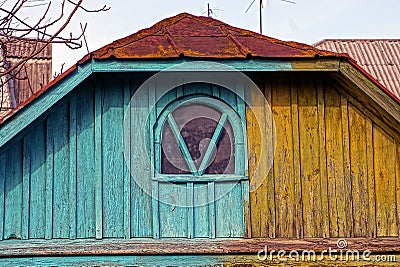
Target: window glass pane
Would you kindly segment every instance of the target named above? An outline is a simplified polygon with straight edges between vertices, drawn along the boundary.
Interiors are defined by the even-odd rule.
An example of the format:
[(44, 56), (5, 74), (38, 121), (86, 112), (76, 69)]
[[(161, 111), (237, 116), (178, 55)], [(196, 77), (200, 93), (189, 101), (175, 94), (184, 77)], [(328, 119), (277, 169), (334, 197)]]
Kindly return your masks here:
[[(216, 146), (211, 140), (217, 127), (218, 122), (222, 114), (221, 112), (207, 106), (199, 105), (181, 106), (172, 112), (173, 116), (187, 147), (197, 169), (199, 169), (200, 165), (209, 146)], [(216, 148), (211, 156), (206, 169), (205, 174), (234, 174), (234, 140), (233, 131), (229, 121), (226, 121), (223, 128), (217, 143)], [(187, 164), (178, 145), (177, 139), (173, 133), (167, 121), (163, 127), (162, 138), (162, 144), (161, 171), (165, 174), (189, 174), (190, 172)]]

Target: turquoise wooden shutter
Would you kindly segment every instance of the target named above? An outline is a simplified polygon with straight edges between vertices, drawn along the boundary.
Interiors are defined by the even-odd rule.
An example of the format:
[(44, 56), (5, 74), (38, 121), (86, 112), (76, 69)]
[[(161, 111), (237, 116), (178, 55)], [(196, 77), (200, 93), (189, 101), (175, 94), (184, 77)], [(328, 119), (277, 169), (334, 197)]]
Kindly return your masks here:
[[(161, 98), (156, 107), (157, 113), (153, 129), (153, 156), (154, 166), (152, 195), (153, 199), (153, 237), (158, 238), (212, 238), (243, 237), (247, 235), (245, 218), (249, 218), (249, 184), (247, 174), (245, 107), (242, 98), (233, 92), (216, 86), (192, 84), (171, 91)], [(202, 133), (197, 131), (208, 131), (209, 141), (202, 151), (201, 158), (195, 161), (191, 154), (190, 141), (194, 136)], [(185, 164), (186, 170), (179, 171), (175, 166), (169, 172), (163, 169), (166, 162), (171, 165), (166, 156), (163, 146), (170, 146), (175, 142), (177, 158), (181, 157), (180, 164)], [(198, 112), (201, 121), (208, 119), (200, 116), (203, 110), (208, 110), (212, 113), (218, 114), (214, 119), (216, 125), (213, 129), (195, 121), (185, 121), (185, 114)], [(219, 155), (221, 150), (222, 134), (225, 141), (227, 135), (231, 135), (232, 155), (228, 164), (225, 155)], [(176, 122), (177, 111), (183, 114), (180, 122)], [(226, 172), (219, 172), (218, 168), (223, 162)], [(183, 126), (193, 124), (191, 130), (185, 131)], [(166, 137), (166, 131), (170, 132), (169, 140)], [(217, 158), (225, 159), (217, 162)]]

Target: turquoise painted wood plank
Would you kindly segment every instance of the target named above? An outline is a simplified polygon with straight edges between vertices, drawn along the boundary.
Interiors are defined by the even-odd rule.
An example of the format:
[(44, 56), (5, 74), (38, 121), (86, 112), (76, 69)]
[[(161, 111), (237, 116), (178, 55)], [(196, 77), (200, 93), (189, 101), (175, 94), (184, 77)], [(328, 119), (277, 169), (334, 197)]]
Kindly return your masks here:
[(70, 157), (69, 156), (69, 119), (68, 121), (69, 113), (68, 102), (55, 110), (49, 118), (49, 120), (53, 120), (52, 125), (51, 132), (54, 144), (54, 146), (53, 187), (53, 238), (69, 238), (70, 221), (69, 192), (70, 191), (69, 186), (70, 183), (69, 174), (70, 169), (69, 164)]
[(31, 148), (30, 138), (32, 133), (30, 132), (21, 139), (23, 145), (22, 160), (23, 167), (22, 188), (22, 223), (21, 238), (25, 240), (29, 238), (29, 217), (30, 213), (29, 209), (30, 195), (30, 185), (31, 163), (31, 155), (30, 146)]
[[(153, 71), (161, 71), (170, 68), (182, 63), (190, 62), (190, 60), (184, 59), (176, 59), (178, 60), (158, 61), (145, 61), (135, 62), (108, 60), (95, 61), (92, 68), (93, 72), (129, 72), (136, 71), (134, 72)], [(239, 71), (248, 71), (273, 72), (281, 70), (293, 70), (290, 60), (272, 60), (254, 59), (252, 60), (213, 60), (213, 62), (224, 64)], [(330, 69), (330, 71), (338, 71), (337, 67)], [(215, 70), (214, 64), (210, 69)], [(221, 69), (226, 71), (226, 67)], [(202, 69), (209, 70), (207, 67)]]
[(208, 185), (208, 208), (209, 228), (209, 237), (212, 238), (216, 238), (216, 224), (215, 201), (215, 183), (213, 182), (209, 182)]
[[(160, 154), (153, 145), (156, 141), (154, 134), (152, 134), (154, 129), (157, 118), (157, 105), (156, 100), (157, 98), (156, 89), (152, 84), (148, 90), (148, 97), (149, 113), (148, 128), (150, 133), (149, 137), (150, 145), (150, 165), (151, 179), (155, 174), (155, 173), (161, 170), (161, 158)], [(159, 195), (159, 182), (152, 182), (152, 199), (151, 197), (152, 205), (152, 236), (157, 239), (160, 238), (160, 232), (159, 209), (159, 201), (158, 203)], [(156, 147), (161, 151), (160, 146)]]
[(46, 194), (45, 203), (45, 215), (46, 219), (45, 230), (45, 239), (52, 239), (53, 235), (53, 194), (54, 162), (54, 141), (51, 132), (53, 128), (53, 120), (47, 117), (46, 126), (46, 189), (45, 196)]
[(200, 83), (192, 83), (188, 84), (185, 84), (183, 89), (185, 97), (186, 96), (198, 94), (208, 95), (212, 95), (212, 91), (211, 86), (210, 84)]
[(45, 112), (49, 110), (53, 105), (65, 96), (92, 73), (91, 64), (87, 64), (80, 67), (69, 76), (65, 79), (58, 83), (52, 88), (51, 92), (49, 91), (43, 94), (36, 100), (31, 103), (29, 109), (23, 109), (18, 112), (12, 119), (4, 123), (0, 129), (0, 147), (1, 147), (13, 138), (17, 134), (41, 115)]
[(0, 209), (0, 241), (3, 240), (4, 236), (4, 215), (5, 191), (6, 171), (7, 154), (8, 153), (4, 152), (0, 155), (0, 207), (4, 207)]
[(156, 112), (157, 110), (156, 116), (158, 117), (166, 107), (169, 104), (175, 100), (176, 100), (177, 95), (177, 91), (176, 89), (172, 89), (164, 94), (165, 95), (161, 95), (162, 92), (156, 88), (152, 89), (149, 90), (155, 90), (155, 100), (157, 100), (156, 105)]
[(92, 238), (96, 237), (96, 223), (95, 200), (95, 189), (96, 185), (95, 166), (95, 142), (94, 123), (95, 119), (94, 106), (94, 91), (93, 84), (87, 82), (76, 96), (77, 102), (76, 119), (77, 127), (77, 200), (77, 238)]
[(177, 99), (184, 96), (184, 90), (183, 85), (176, 88), (176, 95)]
[(188, 224), (187, 226), (188, 214), (186, 206), (187, 204), (187, 185), (184, 183), (180, 184), (164, 183), (159, 183), (159, 198), (160, 234), (160, 238), (177, 237), (186, 238), (188, 235)]
[(77, 178), (77, 123), (76, 108), (77, 110), (76, 102), (77, 102), (75, 94), (70, 100), (69, 109), (69, 159), (70, 163), (69, 174), (69, 191), (70, 227), (70, 231), (69, 235), (70, 239), (76, 239), (77, 231)]
[[(222, 87), (220, 87), (220, 100), (224, 101), (226, 103), (233, 109), (237, 112), (237, 101), (236, 94), (230, 90)], [(235, 88), (231, 88), (234, 90), (235, 90)]]
[(243, 207), (241, 185), (240, 183), (215, 183), (215, 198), (217, 199), (215, 204), (216, 224), (216, 238), (229, 237), (244, 237), (244, 231), (243, 218), (244, 216), (243, 211)]
[[(130, 154), (132, 175), (131, 182), (131, 233), (132, 237), (153, 237), (152, 199), (148, 192), (152, 192), (152, 187), (151, 176), (153, 172), (153, 165), (149, 164), (148, 159), (153, 155), (150, 151), (154, 151), (150, 139), (153, 135), (149, 135), (142, 138), (142, 132), (135, 129), (148, 129), (150, 128), (148, 119), (155, 122), (156, 111), (154, 108), (149, 115), (149, 98), (155, 99), (155, 88), (148, 88), (143, 94), (137, 95), (132, 100), (132, 105), (130, 114), (131, 118), (131, 126), (130, 130), (131, 144)], [(140, 85), (136, 80), (132, 82), (131, 92), (135, 92)], [(136, 183), (140, 180), (140, 186)], [(159, 224), (154, 223), (155, 227)], [(149, 129), (147, 132), (150, 133)]]
[(131, 238), (131, 177), (130, 173), (131, 155), (131, 137), (130, 139), (131, 131), (131, 114), (130, 101), (131, 97), (130, 84), (130, 80), (126, 78), (123, 81), (123, 110), (124, 122), (125, 124), (125, 120), (128, 121), (129, 125), (127, 129), (124, 123), (123, 127), (123, 148), (129, 148), (129, 153), (124, 153), (125, 159), (123, 162), (123, 200), (123, 213), (124, 221), (123, 225), (124, 231), (124, 238), (127, 239)]
[(207, 202), (208, 198), (208, 187), (207, 183), (195, 183), (194, 186), (193, 202), (194, 206), (194, 238), (208, 238), (210, 234), (209, 227), (210, 229), (209, 218), (209, 210)]
[(152, 224), (153, 238), (157, 238), (156, 239), (160, 238), (161, 234), (160, 233), (160, 204), (158, 200), (159, 200), (159, 183), (157, 182), (152, 182)]
[(46, 202), (45, 197), (46, 179), (44, 179), (46, 176), (46, 150), (45, 127), (44, 122), (34, 128), (29, 138), (30, 140), (28, 149), (30, 157), (30, 185), (29, 208), (29, 238), (45, 238), (45, 227), (43, 227), (46, 223), (45, 204)]
[(189, 238), (193, 238), (194, 236), (194, 230), (195, 226), (194, 217), (194, 184), (192, 183), (187, 183), (186, 186), (186, 192), (187, 218), (187, 226), (188, 228), (187, 233), (187, 237)]
[(220, 87), (216, 85), (212, 84), (211, 86), (212, 96), (213, 96), (217, 98), (219, 98), (220, 94)]
[(124, 197), (124, 175), (123, 142), (123, 90), (122, 83), (117, 80), (108, 79), (103, 81), (103, 100), (102, 123), (102, 136), (103, 166), (102, 170), (103, 176), (103, 237), (124, 237), (124, 213), (123, 209)]
[(102, 90), (101, 86), (100, 81), (96, 81), (95, 85), (94, 112), (95, 118), (94, 125), (95, 157), (95, 196), (96, 230), (96, 238), (100, 240), (103, 236), (103, 202), (102, 189), (103, 191), (102, 155), (103, 151), (102, 150)]
[(5, 203), (4, 207), (5, 211), (4, 218), (4, 239), (17, 238), (21, 238), (22, 209), (22, 154), (21, 156), (22, 149), (22, 145), (21, 141), (18, 141), (13, 148), (8, 151), (8, 154), (6, 166), (8, 167), (6, 176), (5, 191)]

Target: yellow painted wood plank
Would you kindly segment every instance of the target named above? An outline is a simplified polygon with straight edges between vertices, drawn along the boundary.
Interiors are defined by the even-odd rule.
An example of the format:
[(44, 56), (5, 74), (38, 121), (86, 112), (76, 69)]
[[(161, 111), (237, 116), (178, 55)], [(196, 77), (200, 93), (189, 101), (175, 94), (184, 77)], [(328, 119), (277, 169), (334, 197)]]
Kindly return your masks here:
[(322, 225), (323, 231), (322, 233), (324, 238), (329, 237), (329, 210), (328, 201), (329, 203), (328, 194), (328, 188), (326, 164), (326, 147), (325, 112), (324, 87), (323, 81), (317, 81), (317, 94), (318, 116), (318, 121), (319, 143), (319, 160), (321, 173), (320, 174), (321, 191), (322, 213)]
[(325, 96), (325, 111), (326, 123), (325, 127), (326, 133), (326, 144), (327, 166), (327, 175), (329, 207), (330, 231), (330, 236), (335, 237), (344, 236), (346, 225), (345, 201), (344, 200), (345, 193), (344, 182), (343, 157), (342, 123), (340, 100), (340, 95), (332, 88), (327, 88)]
[(373, 128), (374, 160), (376, 195), (376, 211), (377, 237), (398, 236), (398, 231), (396, 211), (396, 193), (395, 186), (396, 188), (395, 177), (395, 152), (396, 154), (395, 144), (393, 138), (383, 131), (380, 127), (374, 126)]
[(354, 237), (364, 237), (367, 235), (368, 213), (369, 208), (368, 205), (368, 195), (367, 158), (366, 127), (365, 116), (360, 111), (350, 104), (348, 109), (349, 113), (350, 151), (351, 172), (352, 190), (351, 197), (352, 195), (353, 211), (353, 231)]
[[(400, 142), (397, 139), (396, 141), (396, 183), (396, 188), (397, 214), (397, 222), (400, 224)], [(399, 225), (398, 224), (399, 236), (400, 238), (400, 225)]]
[[(269, 221), (266, 222), (266, 226), (268, 237), (272, 238), (276, 238), (276, 218), (275, 187), (275, 178), (273, 174), (273, 166), (272, 161), (274, 160), (273, 153), (268, 152), (267, 163), (268, 166), (272, 166), (268, 173), (266, 180), (267, 192), (268, 213)], [(264, 109), (266, 121), (265, 122), (267, 149), (273, 149), (275, 141), (275, 126), (273, 122), (273, 114)], [(266, 80), (264, 88), (265, 99), (272, 109), (272, 87), (270, 81)]]
[(371, 120), (367, 119), (366, 122), (366, 127), (367, 149), (367, 165), (368, 187), (368, 205), (369, 209), (368, 224), (368, 231), (367, 236), (372, 238), (376, 238), (376, 211), (375, 206), (376, 208), (375, 193), (375, 181), (374, 166), (373, 135), (373, 124)]
[(299, 112), (300, 153), (301, 159), (301, 171), (302, 187), (303, 209), (304, 231), (304, 237), (315, 237), (322, 236), (321, 213), (322, 205), (320, 195), (321, 195), (320, 176), (319, 153), (318, 125), (317, 95), (316, 90), (311, 81), (304, 81), (298, 88)]
[(294, 187), (295, 201), (294, 205), (295, 209), (295, 238), (303, 238), (303, 224), (302, 201), (302, 192), (300, 174), (300, 164), (299, 125), (298, 103), (297, 86), (297, 80), (291, 80), (291, 103), (292, 125), (293, 147), (293, 165)]
[[(250, 202), (252, 237), (274, 237), (275, 233), (275, 218), (274, 185), (272, 173), (270, 173), (265, 179), (263, 184), (255, 191), (250, 193)], [(260, 175), (259, 173), (266, 173), (267, 162), (260, 162), (261, 146), (261, 130), (266, 131), (267, 140), (267, 149), (272, 147), (272, 117), (267, 115), (263, 107), (252, 110), (247, 108), (246, 116), (247, 124), (249, 169), (250, 179), (253, 179), (253, 175)], [(269, 82), (261, 82), (259, 87), (266, 90), (266, 95), (267, 101), (270, 100), (270, 86)], [(258, 122), (254, 113), (254, 112), (258, 112), (259, 121)], [(259, 166), (258, 173), (255, 173), (258, 164)]]
[(295, 204), (293, 166), (293, 143), (292, 128), (291, 105), (291, 94), (288, 81), (280, 81), (276, 80), (273, 84), (272, 89), (272, 109), (274, 116), (276, 131), (276, 149), (274, 159), (275, 194), (276, 216), (276, 237), (294, 237)]
[(344, 233), (343, 237), (353, 237), (352, 212), (352, 206), (351, 195), (352, 191), (351, 188), (350, 159), (349, 126), (348, 103), (347, 99), (342, 96), (341, 99), (341, 105), (342, 125), (343, 147), (344, 185), (344, 208), (346, 215), (347, 220), (346, 221), (346, 229)]

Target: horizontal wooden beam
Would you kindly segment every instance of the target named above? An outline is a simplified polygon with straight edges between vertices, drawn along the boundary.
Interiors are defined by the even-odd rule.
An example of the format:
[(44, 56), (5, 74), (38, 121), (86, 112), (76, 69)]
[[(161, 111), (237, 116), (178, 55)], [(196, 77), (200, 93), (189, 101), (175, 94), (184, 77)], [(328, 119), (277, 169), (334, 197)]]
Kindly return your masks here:
[[(176, 71), (196, 71), (200, 70), (209, 71), (226, 71), (231, 68), (236, 71), (257, 72), (295, 71), (339, 71), (339, 59), (320, 59), (316, 60), (307, 58), (294, 60), (288, 59), (259, 59), (237, 60), (233, 59), (229, 60), (190, 60), (186, 59), (170, 60), (156, 61), (158, 60), (146, 61), (134, 61), (98, 60), (93, 60), (93, 72), (146, 72), (151, 71), (156, 72), (172, 68)], [(185, 63), (195, 63), (197, 62), (202, 62), (202, 64), (197, 64), (191, 65), (194, 69), (188, 69), (178, 65)], [(216, 63), (219, 63), (221, 68), (219, 69)]]
[[(189, 254), (202, 255), (217, 254), (221, 255), (228, 254), (256, 254), (267, 247), (269, 252), (283, 250), (287, 252), (294, 250), (298, 252), (312, 250), (318, 253), (331, 249), (332, 250), (339, 249), (337, 245), (338, 239), (268, 239), (258, 238), (256, 239), (229, 239), (219, 240), (201, 239), (197, 240), (179, 239), (137, 239), (127, 240), (121, 239), (99, 240), (54, 240), (32, 241), (14, 240), (2, 241), (0, 244), (0, 257), (66, 256), (101, 255), (152, 255), (167, 254), (174, 255)], [(350, 238), (345, 240), (348, 245), (342, 250), (357, 250), (361, 252), (368, 250), (374, 253), (385, 253), (400, 254), (400, 238), (394, 238), (366, 239), (364, 238)]]

